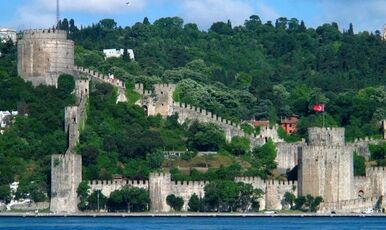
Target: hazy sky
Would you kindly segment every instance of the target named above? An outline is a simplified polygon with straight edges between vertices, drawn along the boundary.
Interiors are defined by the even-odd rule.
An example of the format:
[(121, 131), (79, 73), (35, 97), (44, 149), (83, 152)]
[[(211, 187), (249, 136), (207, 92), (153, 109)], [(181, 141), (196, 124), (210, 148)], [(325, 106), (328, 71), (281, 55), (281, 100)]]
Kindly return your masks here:
[[(386, 0), (65, 0), (60, 0), (61, 10), (61, 17), (74, 18), (77, 25), (89, 25), (97, 22), (103, 18), (113, 18), (122, 26), (131, 25), (147, 16), (151, 22), (161, 17), (174, 16), (182, 17), (185, 22), (196, 22), (201, 29), (207, 29), (213, 22), (231, 20), (233, 25), (240, 25), (252, 14), (259, 15), (263, 21), (272, 20), (282, 16), (289, 18), (295, 17), (300, 20), (304, 20), (307, 26), (315, 27), (324, 23), (337, 22), (341, 29), (347, 29), (350, 22), (354, 24), (355, 32), (366, 30), (370, 31), (381, 30), (386, 22)], [(56, 0), (0, 0), (0, 27), (8, 27), (17, 29), (34, 28), (44, 28), (52, 26), (55, 22), (56, 14)], [(130, 1), (130, 7), (125, 4)]]

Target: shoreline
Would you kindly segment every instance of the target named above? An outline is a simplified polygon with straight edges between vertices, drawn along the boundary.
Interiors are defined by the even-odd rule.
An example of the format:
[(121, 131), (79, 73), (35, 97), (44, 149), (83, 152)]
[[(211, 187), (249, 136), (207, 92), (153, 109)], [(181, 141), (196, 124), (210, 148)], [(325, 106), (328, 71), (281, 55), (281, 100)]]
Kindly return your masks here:
[(167, 217), (170, 218), (181, 218), (185, 217), (196, 218), (205, 218), (209, 217), (228, 218), (253, 217), (259, 218), (260, 217), (269, 217), (273, 218), (276, 217), (297, 218), (301, 217), (301, 218), (330, 217), (330, 218), (337, 217), (378, 217), (382, 217), (386, 218), (386, 214), (379, 213), (371, 214), (350, 213), (334, 214), (301, 213), (289, 214), (283, 213), (272, 214), (256, 213), (74, 213), (68, 214), (62, 213), (58, 214), (54, 213), (41, 213), (28, 212), (24, 213), (0, 213), (0, 218), (11, 217), (69, 217), (102, 218), (106, 217), (123, 218), (141, 218), (145, 217), (152, 218), (150, 217), (158, 218), (162, 217), (163, 218)]

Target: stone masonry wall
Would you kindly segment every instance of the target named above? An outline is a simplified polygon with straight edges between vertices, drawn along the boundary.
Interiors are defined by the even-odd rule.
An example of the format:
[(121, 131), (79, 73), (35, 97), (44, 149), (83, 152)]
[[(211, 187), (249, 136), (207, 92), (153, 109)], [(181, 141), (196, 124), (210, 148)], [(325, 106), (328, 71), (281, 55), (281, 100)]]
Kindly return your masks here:
[(250, 184), (256, 189), (260, 189), (264, 192), (264, 196), (260, 201), (260, 205), (261, 209), (270, 210), (280, 210), (283, 208), (283, 204), (284, 194), (287, 192), (293, 193), (296, 197), (298, 193), (298, 186), (297, 181), (287, 181), (269, 180), (265, 181), (258, 177), (238, 177), (234, 179), (237, 182), (242, 182), (246, 184)]
[(126, 186), (128, 187), (132, 187), (141, 188), (148, 190), (149, 188), (149, 182), (146, 180), (127, 180), (122, 179), (118, 180), (114, 180), (110, 181), (102, 180), (94, 180), (89, 182), (90, 189), (91, 191), (95, 191), (100, 190), (104, 196), (109, 197), (112, 192), (116, 190), (119, 190)]
[(343, 128), (308, 128), (309, 139), (308, 145), (302, 147), (299, 152), (299, 162), (300, 162), (298, 174), (299, 186), (299, 195), (305, 195), (310, 194), (313, 196), (322, 196), (325, 202), (335, 202), (345, 200), (350, 200), (353, 196), (354, 179), (353, 172), (353, 146), (345, 145)]
[(50, 210), (55, 213), (73, 213), (78, 211), (77, 204), (78, 204), (78, 200), (76, 191), (79, 185), (82, 180), (81, 169), (82, 171), (82, 159), (81, 155), (70, 153), (62, 154), (52, 155), (51, 162), (51, 197)]
[(333, 202), (351, 199), (352, 195), (353, 175), (353, 149), (348, 146), (303, 146), (299, 157), (300, 163), (298, 180), (299, 178), (300, 195), (305, 195), (310, 194), (313, 196), (322, 196), (326, 202)]
[(291, 170), (296, 166), (298, 165), (298, 160), (299, 162), (298, 155), (299, 151), (302, 146), (305, 146), (305, 143), (301, 142), (297, 143), (291, 143), (279, 142), (277, 143), (276, 144), (277, 152), (277, 156), (275, 160), (278, 169), (284, 172), (287, 170)]
[(321, 204), (318, 212), (323, 213), (330, 213), (333, 211), (337, 213), (360, 213), (365, 210), (369, 208), (374, 208), (375, 205), (378, 200), (378, 198), (372, 197), (370, 198), (364, 198), (366, 199), (360, 198), (348, 200), (345, 200), (337, 202), (325, 202)]
[(117, 91), (118, 94), (116, 103), (121, 102), (127, 102), (128, 100), (126, 94), (126, 89), (125, 82), (122, 81), (116, 78), (112, 78), (108, 76), (86, 68), (75, 66), (73, 71), (75, 75), (80, 76), (84, 75), (91, 78), (93, 80), (103, 83), (109, 84), (117, 88), (118, 92)]
[[(93, 181), (89, 182), (90, 192), (99, 190), (107, 197), (114, 191), (122, 188), (123, 186), (136, 187), (148, 189), (151, 201), (151, 211), (156, 212), (168, 212), (172, 210), (166, 202), (167, 195), (173, 194), (183, 198), (184, 202), (183, 211), (188, 211), (188, 203), (190, 198), (194, 194), (203, 199), (204, 195), (204, 187), (209, 182), (201, 181), (171, 181), (171, 173), (151, 173), (149, 177), (149, 181), (136, 181), (124, 180), (102, 181)], [(263, 198), (260, 200), (262, 209), (273, 210), (278, 210), (282, 208), (283, 199), (285, 192), (290, 192), (297, 195), (297, 181), (278, 181), (274, 180), (270, 181), (265, 181), (257, 177), (237, 177), (234, 181), (250, 184), (255, 188), (259, 188), (265, 193)]]

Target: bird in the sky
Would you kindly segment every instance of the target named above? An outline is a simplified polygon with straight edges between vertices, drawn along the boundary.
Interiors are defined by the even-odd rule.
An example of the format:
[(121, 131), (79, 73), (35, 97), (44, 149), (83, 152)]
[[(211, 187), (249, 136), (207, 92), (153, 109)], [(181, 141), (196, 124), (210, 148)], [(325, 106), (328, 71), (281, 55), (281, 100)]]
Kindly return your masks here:
[(126, 2), (126, 5), (129, 6), (132, 4), (130, 2)]

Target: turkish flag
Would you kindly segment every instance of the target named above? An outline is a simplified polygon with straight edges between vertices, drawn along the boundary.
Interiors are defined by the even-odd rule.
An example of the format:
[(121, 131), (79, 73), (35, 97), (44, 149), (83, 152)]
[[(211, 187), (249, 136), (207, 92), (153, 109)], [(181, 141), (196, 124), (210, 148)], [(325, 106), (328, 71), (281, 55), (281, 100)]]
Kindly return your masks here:
[(315, 104), (317, 105), (313, 105), (313, 111), (318, 112), (324, 112), (324, 106), (326, 105), (322, 104)]

